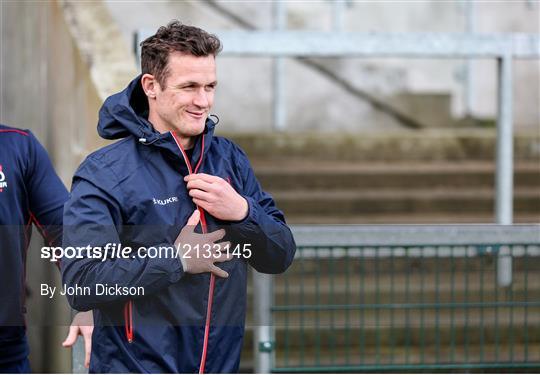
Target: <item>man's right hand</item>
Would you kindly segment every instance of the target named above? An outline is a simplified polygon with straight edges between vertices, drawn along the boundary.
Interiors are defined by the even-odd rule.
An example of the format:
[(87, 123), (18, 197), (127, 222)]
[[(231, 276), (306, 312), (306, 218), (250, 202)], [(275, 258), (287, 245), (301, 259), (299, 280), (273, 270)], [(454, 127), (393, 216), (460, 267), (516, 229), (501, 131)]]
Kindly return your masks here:
[(175, 242), (175, 246), (180, 250), (182, 264), (184, 268), (184, 272), (195, 274), (209, 272), (223, 278), (228, 278), (228, 273), (215, 265), (214, 263), (220, 263), (232, 259), (232, 255), (224, 249), (228, 246), (230, 247), (230, 242), (214, 243), (223, 238), (225, 234), (225, 230), (221, 229), (210, 233), (202, 234), (195, 233), (194, 230), (200, 220), (200, 214), (197, 208), (190, 217), (185, 227), (182, 229)]

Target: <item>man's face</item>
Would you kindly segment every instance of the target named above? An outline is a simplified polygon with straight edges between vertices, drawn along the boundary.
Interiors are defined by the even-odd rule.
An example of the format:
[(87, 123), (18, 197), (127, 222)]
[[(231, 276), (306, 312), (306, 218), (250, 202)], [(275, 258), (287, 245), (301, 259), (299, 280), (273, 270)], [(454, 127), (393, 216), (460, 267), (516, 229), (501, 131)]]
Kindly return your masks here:
[(168, 67), (169, 73), (162, 88), (156, 81), (155, 86), (155, 100), (150, 99), (150, 115), (149, 119), (159, 132), (174, 131), (182, 138), (187, 140), (200, 134), (204, 131), (205, 123), (213, 103), (216, 84), (216, 68), (214, 56), (198, 57), (191, 55), (174, 52), (169, 56)]

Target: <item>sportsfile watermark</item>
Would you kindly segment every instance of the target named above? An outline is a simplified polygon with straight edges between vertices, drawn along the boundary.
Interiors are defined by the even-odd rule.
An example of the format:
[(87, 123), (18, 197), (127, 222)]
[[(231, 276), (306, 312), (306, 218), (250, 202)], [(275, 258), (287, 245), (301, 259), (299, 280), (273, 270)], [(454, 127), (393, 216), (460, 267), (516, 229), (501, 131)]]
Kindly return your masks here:
[(248, 243), (234, 245), (229, 243), (223, 244), (214, 243), (194, 244), (189, 243), (160, 246), (142, 246), (134, 248), (117, 243), (108, 243), (103, 246), (69, 246), (65, 247), (57, 246), (42, 246), (40, 253), (41, 259), (46, 259), (53, 263), (63, 259), (98, 259), (102, 262), (112, 259), (123, 259), (148, 258), (152, 259), (179, 258), (190, 259), (194, 258), (201, 259), (221, 258), (223, 256), (230, 258), (240, 258), (249, 259), (252, 255), (252, 245)]

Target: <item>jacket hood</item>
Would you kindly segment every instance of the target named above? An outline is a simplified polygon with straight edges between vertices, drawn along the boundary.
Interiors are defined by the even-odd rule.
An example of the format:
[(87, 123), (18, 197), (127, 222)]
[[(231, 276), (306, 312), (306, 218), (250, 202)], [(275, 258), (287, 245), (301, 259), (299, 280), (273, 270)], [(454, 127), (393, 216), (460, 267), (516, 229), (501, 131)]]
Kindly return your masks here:
[[(144, 143), (152, 143), (164, 136), (155, 130), (152, 125), (147, 119), (149, 110), (147, 98), (142, 88), (141, 81), (141, 74), (134, 79), (130, 83), (124, 90), (111, 96), (106, 99), (100, 110), (97, 128), (98, 133), (102, 138), (112, 140), (126, 137), (132, 135), (139, 139), (145, 139)], [(216, 123), (210, 119), (207, 119), (204, 133), (208, 133), (212, 131)]]

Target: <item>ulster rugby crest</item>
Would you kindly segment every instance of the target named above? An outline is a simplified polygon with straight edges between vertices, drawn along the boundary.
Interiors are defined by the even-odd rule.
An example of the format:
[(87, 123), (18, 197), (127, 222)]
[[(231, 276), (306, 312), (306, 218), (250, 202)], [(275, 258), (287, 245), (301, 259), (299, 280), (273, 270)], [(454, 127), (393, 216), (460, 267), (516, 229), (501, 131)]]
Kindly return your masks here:
[(7, 183), (5, 175), (3, 171), (3, 168), (1, 164), (0, 165), (0, 192), (3, 192), (3, 189), (7, 188)]

